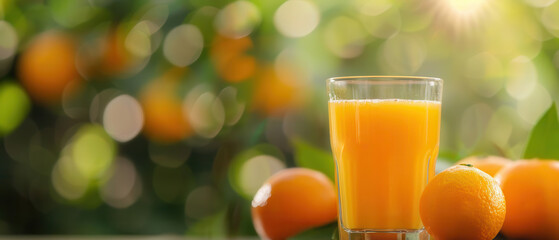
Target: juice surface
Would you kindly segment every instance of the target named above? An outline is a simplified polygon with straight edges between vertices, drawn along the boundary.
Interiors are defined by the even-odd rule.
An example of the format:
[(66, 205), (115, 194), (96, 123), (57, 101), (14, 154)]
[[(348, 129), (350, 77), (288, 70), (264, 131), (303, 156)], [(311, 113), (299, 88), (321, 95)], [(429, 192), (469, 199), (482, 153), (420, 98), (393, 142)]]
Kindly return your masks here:
[(440, 102), (429, 101), (389, 99), (385, 100), (335, 100), (329, 102), (329, 111), (331, 144), (337, 169), (341, 216), (344, 227), (352, 230), (367, 229), (421, 229), (422, 225), (419, 213), (419, 198), (429, 179), (434, 176), (435, 164), (439, 146), (440, 120), (441, 107)]

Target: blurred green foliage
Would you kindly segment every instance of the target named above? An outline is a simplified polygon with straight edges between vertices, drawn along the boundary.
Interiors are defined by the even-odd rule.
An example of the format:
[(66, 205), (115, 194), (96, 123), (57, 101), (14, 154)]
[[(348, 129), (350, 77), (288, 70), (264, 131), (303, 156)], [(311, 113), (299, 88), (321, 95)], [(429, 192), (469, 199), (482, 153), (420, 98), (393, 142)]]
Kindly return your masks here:
[(29, 112), (30, 104), (30, 100), (22, 88), (13, 83), (7, 82), (0, 85), (0, 115), (5, 116), (0, 119), (0, 136), (7, 134), (14, 130), (24, 119)]

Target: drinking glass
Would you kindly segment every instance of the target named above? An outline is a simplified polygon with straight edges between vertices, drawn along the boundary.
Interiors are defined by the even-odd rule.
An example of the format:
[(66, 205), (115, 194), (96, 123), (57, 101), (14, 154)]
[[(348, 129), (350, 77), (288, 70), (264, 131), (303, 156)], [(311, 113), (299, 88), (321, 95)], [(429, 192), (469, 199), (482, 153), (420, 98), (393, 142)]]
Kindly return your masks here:
[(331, 78), (327, 80), (327, 89), (329, 96), (329, 117), (331, 146), (336, 166), (336, 182), (338, 193), (340, 232), (344, 239), (428, 239), (429, 236), (424, 229), (419, 214), (419, 202), (423, 189), (434, 174), (439, 145), (442, 87), (443, 82), (440, 78), (396, 76), (358, 76)]

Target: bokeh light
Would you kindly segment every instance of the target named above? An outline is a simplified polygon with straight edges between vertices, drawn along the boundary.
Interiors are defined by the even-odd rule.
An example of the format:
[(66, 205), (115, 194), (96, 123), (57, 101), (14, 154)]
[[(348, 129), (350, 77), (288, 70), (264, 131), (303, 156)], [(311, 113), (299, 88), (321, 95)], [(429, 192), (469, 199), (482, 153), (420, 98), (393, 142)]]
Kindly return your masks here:
[(225, 113), (223, 105), (220, 99), (210, 92), (204, 92), (198, 96), (194, 102), (190, 104), (185, 104), (185, 112), (188, 111), (187, 116), (189, 119), (192, 127), (197, 134), (206, 138), (212, 138), (216, 136), (223, 127), (225, 120)]
[(148, 11), (143, 15), (140, 21), (140, 22), (144, 22), (148, 26), (150, 35), (151, 34), (153, 34), (157, 32), (164, 25), (167, 20), (169, 16), (169, 7), (165, 4), (159, 4), (154, 6), (150, 6)]
[(28, 113), (30, 108), (30, 100), (23, 89), (18, 85), (12, 82), (5, 82), (0, 84), (0, 136), (6, 135), (15, 129), (24, 119)]
[(203, 36), (200, 31), (196, 26), (188, 24), (180, 25), (169, 32), (165, 39), (163, 47), (164, 54), (168, 61), (177, 66), (182, 67), (188, 66), (198, 59), (202, 51), (204, 44)]
[(525, 0), (525, 2), (535, 7), (541, 8), (542, 7), (546, 7), (554, 3), (557, 0)]
[(9, 58), (13, 56), (17, 48), (19, 42), (18, 41), (18, 37), (17, 33), (11, 24), (5, 21), (1, 20), (0, 23), (0, 60), (3, 60)]
[(484, 97), (491, 97), (495, 95), (503, 88), (505, 79), (503, 65), (497, 57), (489, 52), (484, 52), (476, 55), (467, 60), (464, 71), (466, 76), (469, 81), (467, 81), (472, 90)]
[(445, 0), (445, 2), (447, 6), (451, 11), (452, 12), (464, 15), (468, 15), (472, 14), (476, 12), (486, 4), (485, 0)]
[[(365, 29), (367, 33), (377, 38), (387, 39), (397, 34), (401, 31), (402, 25), (402, 18), (399, 10), (390, 3), (382, 3), (382, 1), (378, 3), (381, 6), (375, 6), (376, 10), (372, 10), (372, 13), (367, 12), (358, 16), (360, 21)], [(372, 9), (364, 8), (360, 11), (370, 11)], [(368, 1), (371, 3), (377, 1)]]
[(425, 45), (420, 38), (416, 38), (412, 36), (404, 35), (401, 34), (387, 40), (381, 48), (381, 56), (380, 61), (386, 64), (387, 70), (386, 72), (396, 72), (404, 74), (415, 74), (423, 64), (426, 58)]
[(53, 0), (49, 1), (49, 5), (51, 13), (55, 21), (59, 24), (65, 27), (74, 27), (85, 22), (94, 16), (96, 9), (92, 6), (88, 0), (76, 0), (72, 1), (62, 0)]
[(234, 158), (231, 166), (229, 169), (229, 181), (233, 188), (242, 196), (248, 199), (252, 199), (262, 184), (271, 176), (275, 173), (286, 167), (283, 158), (281, 151), (274, 146), (265, 144), (261, 144), (240, 153)]
[(518, 56), (512, 60), (509, 64), (509, 71), (508, 80), (506, 84), (506, 90), (509, 95), (513, 98), (520, 100), (524, 99), (530, 95), (535, 88), (537, 84), (538, 73), (534, 65), (530, 59), (524, 56)]
[(73, 162), (78, 173), (88, 179), (100, 179), (105, 173), (111, 165), (114, 159), (116, 152), (115, 144), (108, 134), (104, 130), (100, 125), (83, 125), (74, 136), (71, 143), (71, 149), (69, 155)]
[(215, 19), (214, 23), (218, 33), (231, 38), (238, 38), (246, 36), (250, 34), (253, 30), (261, 21), (261, 17), (259, 9), (252, 3), (248, 1), (242, 0), (238, 0), (229, 4), (219, 11)]
[(253, 196), (267, 179), (277, 172), (285, 168), (285, 164), (278, 159), (272, 156), (266, 155), (260, 155), (249, 159), (244, 163), (241, 169), (240, 174), (240, 182), (243, 192), (249, 195)]
[(142, 186), (141, 179), (136, 170), (133, 163), (129, 160), (125, 158), (120, 157), (116, 160), (111, 176), (107, 181), (101, 190), (101, 198), (109, 205), (116, 208), (126, 208), (135, 203), (138, 198), (142, 193)]
[(541, 14), (541, 21), (547, 30), (556, 37), (559, 37), (559, 2), (555, 1), (554, 3), (544, 8)]
[(105, 108), (112, 99), (122, 94), (117, 90), (115, 89), (107, 89), (103, 91), (95, 95), (95, 96), (91, 101), (89, 108), (89, 120), (94, 123), (101, 124), (103, 124), (103, 114), (105, 110)]
[(114, 142), (101, 126), (92, 124), (84, 124), (79, 127), (65, 146), (62, 151), (52, 170), (51, 179), (54, 188), (59, 195), (67, 200), (74, 201), (78, 201), (84, 197), (89, 191), (96, 191), (107, 179), (107, 175), (110, 171), (116, 155), (116, 147)]
[(152, 52), (151, 33), (150, 24), (146, 21), (141, 21), (132, 28), (126, 37), (124, 42), (126, 49), (136, 57), (140, 58), (144, 58), (148, 57)]
[(438, 14), (442, 21), (445, 21), (449, 30), (454, 34), (461, 34), (461, 31), (469, 31), (476, 25), (480, 23), (483, 16), (488, 10), (486, 9), (491, 9), (492, 1), (482, 0), (437, 0), (435, 7)]
[(216, 212), (220, 204), (218, 192), (214, 188), (210, 186), (201, 186), (191, 191), (186, 199), (185, 210), (186, 216), (195, 219), (200, 219)]
[(223, 105), (224, 111), (224, 124), (228, 126), (234, 125), (239, 121), (243, 114), (245, 109), (245, 103), (244, 103), (238, 99), (239, 95), (237, 89), (233, 87), (226, 87), (220, 91), (218, 97)]
[(320, 20), (320, 13), (316, 5), (312, 2), (305, 0), (288, 0), (281, 5), (274, 14), (274, 24), (278, 31), (285, 36), (294, 38), (306, 36), (316, 28)]
[(122, 142), (128, 141), (138, 135), (142, 128), (144, 121), (142, 108), (136, 99), (128, 95), (121, 95), (110, 101), (105, 108), (103, 115), (103, 125), (108, 134), (117, 141)]
[(106, 181), (106, 176), (113, 163), (116, 153), (116, 147), (114, 142), (101, 126), (92, 124), (85, 124), (80, 126), (63, 149), (58, 160), (52, 170), (51, 179), (54, 188), (59, 195), (68, 200), (74, 201), (82, 198), (88, 191), (93, 190), (102, 185), (103, 181)]
[(328, 49), (336, 56), (343, 58), (354, 58), (362, 54), (366, 41), (366, 33), (364, 32), (363, 25), (351, 18), (347, 17), (338, 17), (327, 23), (324, 35), (324, 40)]
[(378, 15), (383, 13), (392, 7), (393, 4), (388, 0), (380, 0), (376, 1), (364, 0), (355, 0), (357, 1), (353, 1), (354, 6), (356, 10), (363, 14), (371, 16), (378, 16)]
[(506, 107), (500, 107), (495, 111), (490, 120), (488, 124), (486, 136), (495, 144), (500, 147), (503, 147), (507, 145), (512, 135), (513, 129), (513, 124), (510, 117), (510, 108)]
[(65, 156), (59, 159), (53, 169), (52, 175), (52, 183), (54, 188), (59, 195), (68, 200), (76, 200), (82, 197), (85, 193), (88, 188), (89, 183), (87, 179), (76, 171), (76, 167), (70, 157)]
[(518, 101), (517, 106), (517, 110), (520, 117), (524, 120), (531, 125), (534, 125), (541, 116), (551, 105), (552, 99), (548, 91), (540, 84), (536, 84), (531, 92), (523, 99)]

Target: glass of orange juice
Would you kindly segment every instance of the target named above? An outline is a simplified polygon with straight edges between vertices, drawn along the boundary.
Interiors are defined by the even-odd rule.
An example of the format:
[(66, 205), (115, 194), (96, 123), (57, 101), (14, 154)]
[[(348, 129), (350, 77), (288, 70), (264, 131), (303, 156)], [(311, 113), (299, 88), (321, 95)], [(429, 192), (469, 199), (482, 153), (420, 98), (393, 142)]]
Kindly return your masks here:
[(428, 239), (429, 235), (424, 230), (419, 213), (419, 200), (423, 190), (428, 182), (434, 175), (436, 159), (439, 147), (442, 90), (443, 81), (439, 78), (386, 76), (333, 77), (326, 81), (329, 98), (329, 116), (331, 145), (336, 165), (336, 180), (338, 191), (340, 232), (344, 239)]

